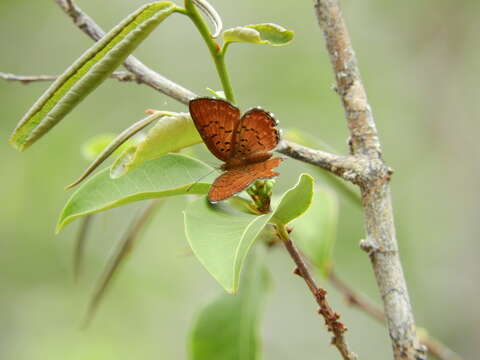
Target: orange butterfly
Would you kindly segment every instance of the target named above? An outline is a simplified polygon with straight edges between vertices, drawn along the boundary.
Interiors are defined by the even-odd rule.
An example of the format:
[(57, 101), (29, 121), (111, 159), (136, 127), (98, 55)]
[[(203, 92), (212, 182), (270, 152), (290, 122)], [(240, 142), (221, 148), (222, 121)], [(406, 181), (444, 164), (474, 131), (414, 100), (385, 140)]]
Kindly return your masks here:
[(280, 139), (279, 132), (276, 128), (277, 123), (272, 114), (258, 108), (250, 109), (240, 118), (240, 110), (228, 102), (220, 99), (204, 98), (198, 98), (190, 101), (189, 106), (190, 113), (196, 127), (206, 145), (212, 154), (224, 162), (220, 168), (225, 172), (215, 179), (208, 193), (208, 201), (213, 202), (224, 200), (240, 192), (259, 179), (268, 179), (280, 174), (272, 170), (280, 164), (283, 159), (278, 157), (272, 158), (271, 152), (277, 145)]

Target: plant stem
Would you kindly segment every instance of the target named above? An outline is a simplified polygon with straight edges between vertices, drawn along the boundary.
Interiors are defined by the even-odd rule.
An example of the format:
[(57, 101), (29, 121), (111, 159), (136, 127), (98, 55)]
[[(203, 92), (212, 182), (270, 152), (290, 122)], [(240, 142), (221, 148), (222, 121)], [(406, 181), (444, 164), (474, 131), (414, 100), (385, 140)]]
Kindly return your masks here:
[(197, 28), (205, 42), (210, 52), (213, 59), (227, 100), (232, 103), (235, 103), (235, 98), (225, 62), (224, 53), (218, 43), (212, 38), (208, 27), (191, 0), (186, 0), (185, 3), (186, 15), (190, 18)]
[(357, 355), (349, 350), (344, 334), (347, 330), (343, 323), (339, 321), (340, 315), (333, 310), (326, 298), (327, 291), (316, 284), (300, 254), (289, 237), (288, 231), (285, 226), (278, 224), (276, 227), (277, 233), (292, 259), (296, 265), (295, 273), (303, 278), (308, 288), (315, 298), (320, 307), (319, 314), (323, 316), (329, 332), (333, 332), (332, 344), (337, 347), (344, 360), (357, 360)]

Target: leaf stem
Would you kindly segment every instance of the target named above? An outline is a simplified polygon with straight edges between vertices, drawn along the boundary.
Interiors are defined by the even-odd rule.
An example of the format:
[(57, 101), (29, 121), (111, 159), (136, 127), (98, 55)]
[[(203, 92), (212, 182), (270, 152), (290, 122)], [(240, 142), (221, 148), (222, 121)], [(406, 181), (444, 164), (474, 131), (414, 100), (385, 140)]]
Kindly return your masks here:
[(233, 90), (225, 62), (224, 52), (216, 41), (212, 37), (206, 24), (193, 3), (192, 0), (185, 0), (185, 5), (186, 15), (190, 18), (197, 28), (205, 42), (210, 52), (215, 64), (217, 72), (221, 81), (224, 92), (227, 100), (232, 103), (235, 103), (235, 98), (233, 92)]

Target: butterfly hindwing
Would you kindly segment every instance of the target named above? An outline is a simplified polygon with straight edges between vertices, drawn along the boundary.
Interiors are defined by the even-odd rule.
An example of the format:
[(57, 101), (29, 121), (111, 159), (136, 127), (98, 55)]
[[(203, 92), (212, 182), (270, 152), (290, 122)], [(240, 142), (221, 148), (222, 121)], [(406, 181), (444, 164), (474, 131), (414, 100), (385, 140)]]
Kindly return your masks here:
[(240, 192), (257, 180), (272, 178), (279, 175), (279, 173), (272, 170), (281, 164), (282, 158), (273, 158), (268, 160), (252, 164), (240, 166), (234, 169), (229, 170), (216, 178), (209, 191), (208, 198), (210, 202), (215, 202), (224, 200)]
[(248, 173), (237, 169), (233, 169), (225, 172), (215, 179), (211, 186), (207, 197), (210, 202), (217, 202), (228, 198), (240, 192), (246, 188), (255, 181), (255, 178)]
[(222, 161), (226, 161), (232, 156), (234, 147), (234, 140), (233, 138), (234, 132), (240, 120), (240, 110), (225, 100), (206, 98), (197, 98), (189, 102), (189, 110), (195, 125), (204, 142), (212, 154)]

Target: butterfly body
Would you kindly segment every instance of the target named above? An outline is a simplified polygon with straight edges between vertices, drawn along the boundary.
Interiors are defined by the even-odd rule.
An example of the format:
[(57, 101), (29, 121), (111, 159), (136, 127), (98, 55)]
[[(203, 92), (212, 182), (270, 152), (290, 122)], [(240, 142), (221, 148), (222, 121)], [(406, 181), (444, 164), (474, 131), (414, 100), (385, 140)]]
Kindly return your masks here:
[(280, 139), (279, 133), (276, 127), (277, 123), (272, 114), (258, 108), (251, 109), (240, 117), (240, 110), (225, 100), (206, 98), (197, 98), (189, 102), (189, 110), (195, 125), (207, 147), (213, 155), (224, 162), (219, 168), (225, 172), (214, 181), (207, 197), (211, 203), (224, 200), (242, 191), (256, 180), (275, 177), (279, 173), (271, 171), (280, 164), (282, 158), (272, 158), (272, 151), (277, 145)]
[(226, 171), (240, 167), (246, 165), (253, 164), (265, 161), (271, 158), (272, 154), (268, 152), (264, 152), (266, 153), (255, 153), (248, 157), (240, 157), (232, 158), (228, 160), (223, 164), (222, 164), (220, 168), (221, 170)]

